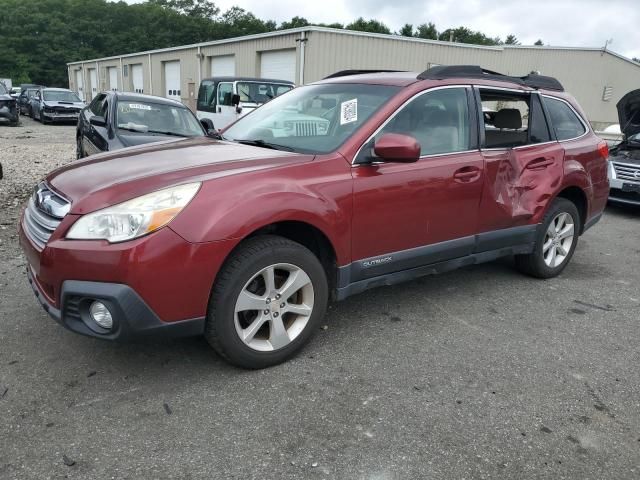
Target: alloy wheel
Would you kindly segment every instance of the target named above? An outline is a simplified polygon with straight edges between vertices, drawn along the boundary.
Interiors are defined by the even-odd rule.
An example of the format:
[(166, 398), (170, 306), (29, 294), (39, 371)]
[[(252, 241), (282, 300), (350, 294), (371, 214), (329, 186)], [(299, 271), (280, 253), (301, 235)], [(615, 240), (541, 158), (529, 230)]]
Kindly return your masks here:
[(264, 268), (257, 273), (245, 284), (236, 301), (234, 316), (236, 331), (243, 343), (254, 350), (264, 352), (277, 350), (285, 347), (297, 338), (305, 328), (313, 312), (314, 300), (314, 289), (310, 277), (300, 268), (292, 264), (278, 263)]
[(559, 267), (568, 257), (574, 241), (575, 231), (574, 221), (571, 215), (567, 213), (559, 213), (550, 223), (546, 232), (544, 242), (542, 247), (544, 261), (547, 266), (553, 268)]

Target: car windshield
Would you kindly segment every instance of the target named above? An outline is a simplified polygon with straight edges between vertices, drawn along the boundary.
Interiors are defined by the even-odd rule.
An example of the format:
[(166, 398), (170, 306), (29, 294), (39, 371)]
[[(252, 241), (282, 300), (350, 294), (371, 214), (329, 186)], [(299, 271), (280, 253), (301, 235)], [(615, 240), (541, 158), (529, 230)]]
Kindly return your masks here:
[(294, 89), (264, 105), (236, 122), (224, 132), (224, 138), (234, 141), (258, 144), (281, 149), (309, 153), (326, 153), (334, 151), (347, 139), (385, 103), (399, 91), (399, 87), (378, 85), (337, 83), (331, 84), (311, 85)]
[(81, 102), (80, 98), (73, 92), (69, 91), (59, 91), (51, 90), (53, 91), (44, 90), (43, 95), (43, 99), (46, 101), (69, 102)]
[(132, 100), (128, 101), (120, 100), (117, 105), (117, 114), (116, 121), (119, 129), (142, 133), (153, 133), (188, 137), (199, 136), (204, 136), (204, 130), (191, 111), (184, 107), (173, 105)]
[(4, 85), (5, 84), (0, 83), (0, 95), (3, 95), (7, 93), (7, 91)]
[(280, 84), (257, 82), (237, 82), (237, 92), (240, 97), (240, 102), (255, 103), (265, 103), (276, 97), (293, 89), (293, 86), (288, 84)]

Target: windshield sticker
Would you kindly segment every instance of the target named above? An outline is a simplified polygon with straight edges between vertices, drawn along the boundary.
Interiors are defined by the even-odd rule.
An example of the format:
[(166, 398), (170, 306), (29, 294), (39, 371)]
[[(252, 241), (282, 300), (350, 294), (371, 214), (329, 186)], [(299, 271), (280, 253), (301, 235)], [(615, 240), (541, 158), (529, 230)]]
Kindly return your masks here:
[(152, 107), (148, 105), (140, 104), (129, 104), (129, 108), (132, 109), (148, 110), (152, 110)]
[(340, 124), (343, 125), (355, 122), (357, 122), (357, 98), (352, 100), (346, 101), (341, 103), (341, 111)]

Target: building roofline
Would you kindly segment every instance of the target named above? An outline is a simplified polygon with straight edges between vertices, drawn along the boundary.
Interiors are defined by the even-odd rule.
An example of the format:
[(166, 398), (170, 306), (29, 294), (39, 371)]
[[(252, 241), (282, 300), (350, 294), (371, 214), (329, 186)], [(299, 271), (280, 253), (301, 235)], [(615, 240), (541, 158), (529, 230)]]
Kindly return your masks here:
[(607, 53), (634, 65), (640, 67), (640, 64), (622, 55), (607, 49), (591, 47), (576, 47), (521, 45), (503, 45), (495, 46), (479, 45), (402, 36), (393, 34), (386, 34), (339, 29), (317, 26), (307, 26), (288, 29), (204, 42), (144, 51), (93, 59), (68, 62), (67, 66), (96, 62), (100, 62), (138, 56), (212, 46), (222, 45), (230, 43), (255, 40), (279, 36), (290, 35), (305, 32), (316, 32), (337, 34), (385, 39), (390, 40), (437, 45), (457, 48), (476, 49), (498, 51), (503, 51), (507, 49), (567, 50)]

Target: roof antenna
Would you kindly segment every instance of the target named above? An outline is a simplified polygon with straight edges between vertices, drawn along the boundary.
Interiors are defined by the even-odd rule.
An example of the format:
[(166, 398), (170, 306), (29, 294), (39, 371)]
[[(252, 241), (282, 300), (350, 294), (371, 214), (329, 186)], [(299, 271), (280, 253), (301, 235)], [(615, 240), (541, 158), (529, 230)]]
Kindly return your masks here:
[(606, 40), (605, 44), (601, 53), (601, 56), (603, 56), (603, 55), (607, 50), (608, 45), (612, 44), (613, 42), (613, 38), (609, 38), (611, 39)]

